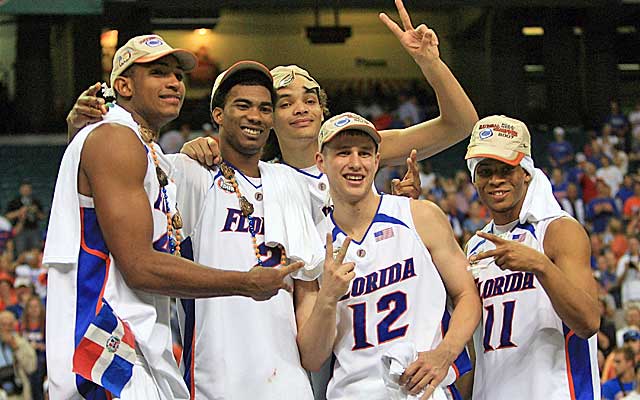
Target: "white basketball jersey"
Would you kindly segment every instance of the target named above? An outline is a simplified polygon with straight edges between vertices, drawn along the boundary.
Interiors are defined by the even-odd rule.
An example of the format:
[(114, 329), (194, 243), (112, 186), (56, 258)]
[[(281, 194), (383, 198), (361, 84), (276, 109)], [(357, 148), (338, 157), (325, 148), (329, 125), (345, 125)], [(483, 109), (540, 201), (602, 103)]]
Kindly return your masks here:
[[(309, 400), (313, 398), (307, 374), (301, 366), (296, 340), (297, 333), (292, 294), (285, 291), (281, 291), (268, 301), (260, 302), (240, 296), (190, 300), (181, 300), (183, 311), (181, 324), (184, 338), (184, 357), (185, 377), (194, 399), (267, 400)], [(234, 188), (217, 169), (211, 172), (183, 155), (173, 160), (178, 172), (179, 196), (185, 200), (184, 226), (192, 241), (194, 261), (217, 268), (236, 271), (247, 271), (258, 264), (253, 248), (248, 219), (242, 215)], [(266, 247), (264, 243), (263, 206), (261, 179), (246, 177), (236, 169), (236, 179), (241, 193), (253, 204), (256, 236), (264, 267), (278, 267), (282, 255), (279, 249)], [(265, 168), (289, 168), (281, 165), (267, 164)]]
[[(501, 270), (492, 260), (487, 268), (478, 270), (475, 275), (477, 287), (483, 303), (482, 325), (474, 336), (476, 358), (473, 399), (518, 399), (523, 400), (558, 399), (600, 399), (600, 387), (598, 375), (596, 336), (586, 340), (579, 337), (561, 321), (544, 289), (533, 273), (507, 270)], [(511, 240), (515, 240), (542, 252), (546, 228), (556, 219), (549, 219), (535, 223), (520, 224), (516, 221), (508, 226), (498, 229), (491, 223), (483, 229)], [(495, 248), (492, 243), (475, 235), (466, 246), (468, 256)]]
[(301, 169), (290, 166), (287, 164), (282, 164), (294, 169), (299, 173), (307, 184), (311, 195), (311, 203), (314, 221), (317, 225), (328, 213), (332, 204), (330, 196), (328, 179), (326, 175), (320, 171), (316, 165)]
[[(327, 399), (388, 399), (381, 372), (381, 357), (387, 347), (401, 341), (413, 342), (419, 352), (433, 349), (441, 338), (441, 324), (446, 302), (446, 292), (442, 281), (429, 253), (415, 229), (410, 208), (410, 198), (382, 195), (378, 209), (361, 243), (352, 240), (344, 262), (355, 262), (355, 276), (346, 295), (337, 304), (337, 334), (334, 346), (335, 365), (327, 393)], [(334, 222), (332, 216), (318, 227), (322, 234), (332, 232), (334, 251), (341, 246), (346, 235)]]
[[(103, 297), (119, 318), (128, 323), (135, 336), (138, 350), (145, 358), (162, 399), (188, 399), (188, 393), (173, 355), (170, 325), (170, 298), (129, 288), (104, 240), (98, 221), (92, 198), (78, 194), (80, 208), (81, 244), (77, 264), (67, 265), (51, 264), (48, 279), (47, 320), (47, 356), (49, 368), (50, 392), (51, 399), (109, 398), (110, 394), (105, 389), (73, 373), (72, 360), (75, 349), (97, 312)], [(166, 210), (156, 174), (156, 167), (147, 146), (147, 168), (144, 180), (144, 188), (151, 207), (153, 219), (153, 247), (158, 251), (167, 251), (168, 245)], [(80, 132), (65, 153), (65, 157), (75, 157), (79, 160), (83, 145), (90, 132), (103, 123), (115, 123), (130, 127), (140, 139), (138, 126), (124, 109), (118, 106), (109, 111), (102, 122), (88, 126)], [(60, 169), (58, 182), (68, 182), (69, 173), (73, 180), (77, 179), (78, 169), (66, 170)], [(175, 213), (175, 186), (171, 182), (167, 187), (170, 209)], [(170, 166), (159, 147), (155, 145), (161, 167), (169, 174)], [(137, 384), (133, 379), (129, 384)]]

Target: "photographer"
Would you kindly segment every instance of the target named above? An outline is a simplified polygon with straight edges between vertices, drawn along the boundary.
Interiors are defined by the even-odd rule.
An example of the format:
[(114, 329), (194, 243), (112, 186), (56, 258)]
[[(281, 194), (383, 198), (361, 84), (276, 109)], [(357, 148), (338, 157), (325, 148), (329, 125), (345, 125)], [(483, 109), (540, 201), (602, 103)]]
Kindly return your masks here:
[(8, 311), (2, 311), (0, 314), (0, 387), (10, 395), (22, 393), (24, 399), (31, 399), (31, 390), (28, 375), (34, 372), (36, 368), (36, 353), (26, 340), (19, 336), (16, 331), (17, 321), (14, 315)]
[(629, 238), (629, 244), (627, 252), (621, 256), (618, 262), (616, 273), (618, 277), (616, 285), (620, 285), (621, 289), (621, 300), (623, 308), (629, 301), (636, 301), (640, 300), (640, 274), (638, 267), (640, 260), (640, 242), (637, 237), (633, 236)]
[(40, 223), (45, 217), (41, 203), (38, 199), (33, 197), (33, 191), (31, 183), (27, 181), (23, 181), (19, 188), (19, 196), (9, 202), (5, 216), (15, 227), (22, 226), (21, 232), (17, 233), (14, 239), (15, 249), (16, 256), (26, 250), (34, 248), (41, 248), (42, 234), (40, 227)]

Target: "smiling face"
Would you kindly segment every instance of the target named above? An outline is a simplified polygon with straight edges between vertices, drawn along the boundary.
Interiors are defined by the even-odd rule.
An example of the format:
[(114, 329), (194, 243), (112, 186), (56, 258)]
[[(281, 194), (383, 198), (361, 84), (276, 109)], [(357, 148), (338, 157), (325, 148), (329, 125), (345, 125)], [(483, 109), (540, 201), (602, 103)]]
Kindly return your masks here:
[(278, 98), (275, 109), (274, 122), (274, 127), (279, 139), (284, 141), (291, 140), (302, 140), (307, 139), (311, 142), (315, 141), (323, 121), (323, 110), (316, 89), (308, 89), (303, 86), (306, 82), (305, 77), (298, 76), (288, 85), (277, 90)]
[(216, 107), (213, 111), (213, 119), (220, 127), (220, 135), (221, 145), (237, 153), (248, 156), (256, 155), (260, 152), (266, 141), (273, 124), (273, 106), (270, 92), (266, 87), (257, 85), (247, 85), (237, 84), (230, 89), (227, 95), (223, 107)]
[(513, 166), (497, 160), (491, 159), (485, 159), (477, 165), (475, 172), (475, 186), (481, 200), (489, 209), (496, 224), (503, 225), (513, 221), (517, 219), (522, 206), (531, 177), (525, 171), (521, 166)]
[(153, 129), (158, 129), (178, 116), (184, 100), (185, 92), (185, 86), (183, 80), (184, 72), (177, 59), (173, 55), (169, 55), (152, 62), (141, 64), (134, 64), (120, 76), (116, 78), (115, 85), (120, 103), (129, 105), (128, 110), (142, 118), (146, 124)]
[(318, 166), (327, 176), (331, 190), (331, 195), (334, 200), (341, 200), (352, 204), (361, 200), (366, 196), (372, 193), (372, 184), (379, 165), (379, 155), (375, 143), (371, 137), (364, 132), (348, 130), (339, 134), (324, 145), (321, 153), (317, 153), (316, 160)]

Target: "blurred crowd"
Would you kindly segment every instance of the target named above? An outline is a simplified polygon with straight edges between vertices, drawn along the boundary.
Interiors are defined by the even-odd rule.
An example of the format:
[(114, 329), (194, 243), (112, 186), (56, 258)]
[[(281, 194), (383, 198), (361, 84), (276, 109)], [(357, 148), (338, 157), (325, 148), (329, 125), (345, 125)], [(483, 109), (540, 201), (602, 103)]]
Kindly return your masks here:
[[(601, 326), (598, 336), (599, 361), (604, 399), (640, 399), (640, 373), (636, 374), (636, 364), (640, 365), (640, 172), (640, 102), (629, 113), (623, 113), (617, 102), (611, 102), (611, 112), (598, 130), (581, 131), (582, 139), (579, 145), (570, 140), (561, 126), (547, 133), (553, 137), (545, 153), (546, 159), (536, 158), (537, 167), (544, 169), (552, 183), (554, 195), (565, 211), (576, 218), (589, 233), (592, 248), (591, 265), (599, 290)], [(0, 399), (44, 399), (46, 391), (46, 369), (44, 335), (47, 272), (41, 263), (47, 212), (28, 181), (23, 181), (0, 217)], [(440, 171), (427, 160), (420, 163), (422, 197), (438, 204), (447, 215), (461, 246), (488, 222), (488, 212), (481, 203), (462, 160), (458, 171)], [(355, 111), (371, 119), (380, 130), (411, 125), (429, 118), (429, 112), (417, 102), (415, 94), (401, 93), (393, 103), (378, 104), (372, 100), (357, 103)], [(168, 131), (161, 137), (160, 144), (167, 153), (178, 152), (184, 142), (198, 136), (216, 136), (216, 131), (206, 122), (200, 131), (193, 131), (189, 124), (181, 123), (177, 129)], [(390, 180), (403, 177), (405, 170), (401, 167), (383, 169), (376, 178), (376, 186), (388, 193)]]

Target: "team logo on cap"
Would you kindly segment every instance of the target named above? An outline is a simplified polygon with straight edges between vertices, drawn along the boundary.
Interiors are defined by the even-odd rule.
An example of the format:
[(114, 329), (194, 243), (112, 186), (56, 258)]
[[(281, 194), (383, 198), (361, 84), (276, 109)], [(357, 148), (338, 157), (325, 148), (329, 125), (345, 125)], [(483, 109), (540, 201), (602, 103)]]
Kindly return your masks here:
[(129, 61), (132, 55), (131, 50), (129, 49), (125, 49), (122, 54), (119, 55), (117, 61), (118, 67), (120, 67)]
[(493, 130), (491, 129), (486, 129), (479, 132), (479, 138), (483, 140), (486, 139), (491, 138), (489, 137), (493, 136)]
[(348, 123), (352, 121), (349, 117), (344, 117), (334, 122), (334, 126), (339, 128), (344, 126), (348, 124)]
[(154, 37), (145, 38), (142, 43), (149, 47), (157, 47), (163, 45), (164, 45), (164, 41), (159, 37), (158, 36), (154, 36)]

